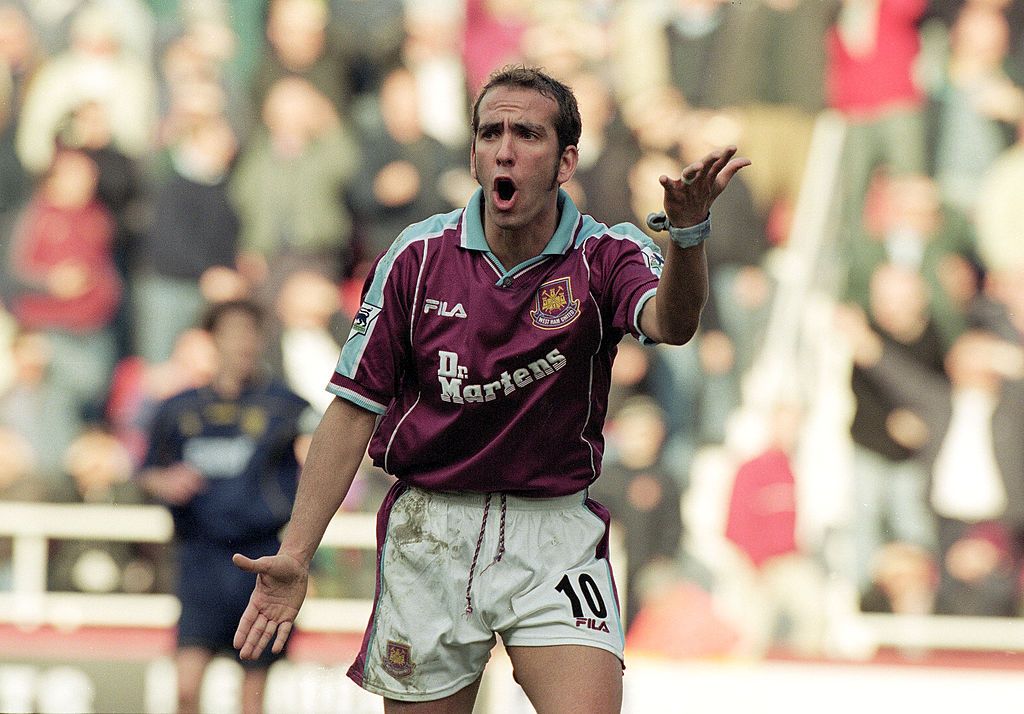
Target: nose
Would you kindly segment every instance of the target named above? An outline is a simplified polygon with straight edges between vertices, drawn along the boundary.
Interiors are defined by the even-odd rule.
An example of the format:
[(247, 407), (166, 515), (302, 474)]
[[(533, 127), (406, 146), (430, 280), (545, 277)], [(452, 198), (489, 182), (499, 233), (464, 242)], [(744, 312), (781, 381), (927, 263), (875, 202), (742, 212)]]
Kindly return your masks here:
[(514, 161), (514, 157), (513, 138), (511, 132), (503, 132), (496, 154), (496, 162), (500, 165), (511, 165)]

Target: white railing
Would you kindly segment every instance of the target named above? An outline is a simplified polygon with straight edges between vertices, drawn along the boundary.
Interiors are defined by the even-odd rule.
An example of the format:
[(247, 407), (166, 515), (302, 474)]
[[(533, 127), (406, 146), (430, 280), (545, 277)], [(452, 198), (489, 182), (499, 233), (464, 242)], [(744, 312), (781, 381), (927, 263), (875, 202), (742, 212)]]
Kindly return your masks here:
[[(81, 626), (173, 627), (179, 614), (178, 600), (171, 594), (107, 594), (48, 592), (46, 588), (50, 539), (69, 539), (148, 543), (166, 543), (172, 538), (172, 523), (167, 510), (158, 506), (123, 506), (0, 502), (0, 538), (10, 538), (13, 544), (11, 569), (13, 588), (0, 594), (0, 623), (26, 627), (49, 625), (61, 628)], [(843, 613), (843, 631), (853, 627), (859, 632), (866, 655), (881, 646), (912, 648), (1024, 652), (1024, 619), (938, 616), (916, 617)], [(306, 631), (359, 633), (364, 629), (371, 608), (370, 600), (309, 597), (297, 622)], [(344, 512), (333, 519), (323, 538), (323, 547), (376, 549), (374, 514)], [(617, 563), (617, 579), (624, 577), (625, 563), (621, 534), (613, 528), (611, 542), (613, 562)], [(624, 582), (619, 582), (620, 597), (625, 591)]]
[[(24, 626), (52, 625), (62, 627), (91, 625), (98, 626), (170, 627), (176, 623), (180, 610), (177, 597), (166, 594), (107, 594), (47, 592), (49, 540), (93, 540), (144, 543), (167, 543), (174, 531), (168, 510), (159, 506), (127, 506), (76, 504), (0, 503), (0, 538), (12, 538), (12, 590), (0, 593), (0, 622)], [(359, 632), (365, 627), (372, 601), (361, 599), (333, 599), (310, 597), (303, 607), (297, 624), (310, 631)], [(375, 549), (375, 515), (363, 513), (345, 513), (334, 518), (326, 531), (322, 546)]]
[[(102, 594), (47, 591), (49, 541), (57, 539), (153, 543), (169, 543), (174, 532), (169, 511), (160, 506), (14, 503), (0, 501), (0, 538), (12, 538), (12, 589), (7, 592), (0, 591), (0, 622), (28, 627), (50, 625), (61, 627), (98, 626), (170, 627), (176, 623), (180, 610), (177, 597), (166, 594)], [(304, 604), (296, 624), (306, 631), (360, 633), (365, 628), (373, 603), (368, 599), (323, 598), (312, 596)], [(376, 550), (376, 515), (371, 513), (343, 512), (333, 518), (324, 535), (322, 547)], [(620, 598), (624, 597), (625, 556), (620, 535), (613, 528), (610, 541), (613, 562), (617, 563), (617, 576)]]

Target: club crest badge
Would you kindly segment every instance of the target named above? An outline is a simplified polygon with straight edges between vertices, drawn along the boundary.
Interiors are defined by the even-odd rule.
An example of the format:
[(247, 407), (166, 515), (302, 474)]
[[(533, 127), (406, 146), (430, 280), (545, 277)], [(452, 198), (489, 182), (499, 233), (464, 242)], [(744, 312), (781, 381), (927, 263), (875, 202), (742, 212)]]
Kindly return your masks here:
[(577, 319), (581, 313), (579, 300), (573, 298), (571, 280), (568, 276), (547, 282), (540, 286), (535, 297), (535, 308), (530, 314), (534, 325), (542, 329), (550, 330), (559, 329), (568, 325)]
[(388, 640), (383, 665), (383, 669), (396, 678), (403, 678), (412, 674), (414, 667), (411, 656), (411, 649), (409, 645)]

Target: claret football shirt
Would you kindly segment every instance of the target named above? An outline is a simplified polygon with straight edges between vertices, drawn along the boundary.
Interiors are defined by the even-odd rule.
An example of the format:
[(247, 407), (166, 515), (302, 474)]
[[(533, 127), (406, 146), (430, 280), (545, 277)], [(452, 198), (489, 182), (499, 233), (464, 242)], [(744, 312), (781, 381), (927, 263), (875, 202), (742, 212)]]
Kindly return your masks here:
[(366, 281), (361, 305), (327, 390), (381, 416), (368, 450), (375, 464), (399, 478), (426, 489), (513, 493), (526, 496), (556, 496), (579, 492), (599, 476), (604, 443), (602, 434), (615, 347), (627, 332), (648, 343), (638, 326), (641, 309), (656, 290), (663, 260), (657, 246), (635, 226), (624, 224), (610, 228), (579, 212), (566, 193), (559, 191), (560, 223), (541, 255), (506, 270), (488, 248), (482, 224), (482, 192), (478, 189), (465, 208), (409, 226), (377, 261)]

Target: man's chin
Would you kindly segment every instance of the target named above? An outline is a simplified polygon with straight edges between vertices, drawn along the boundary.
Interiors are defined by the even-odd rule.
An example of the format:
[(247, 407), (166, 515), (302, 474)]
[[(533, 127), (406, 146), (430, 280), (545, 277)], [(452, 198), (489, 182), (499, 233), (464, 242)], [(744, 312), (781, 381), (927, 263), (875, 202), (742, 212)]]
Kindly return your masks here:
[(516, 209), (506, 210), (500, 210), (495, 207), (491, 206), (488, 209), (490, 221), (496, 226), (504, 230), (514, 230), (522, 227), (526, 222)]

